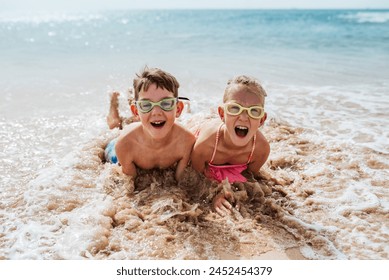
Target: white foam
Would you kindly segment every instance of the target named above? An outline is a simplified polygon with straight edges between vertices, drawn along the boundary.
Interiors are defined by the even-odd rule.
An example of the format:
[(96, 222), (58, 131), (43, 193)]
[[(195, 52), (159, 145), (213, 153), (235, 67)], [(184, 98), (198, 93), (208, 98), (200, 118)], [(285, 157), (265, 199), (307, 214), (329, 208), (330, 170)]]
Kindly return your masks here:
[(339, 17), (347, 20), (359, 22), (357, 23), (384, 23), (389, 22), (389, 12), (357, 12), (357, 13), (341, 15)]
[(351, 184), (346, 190), (340, 197), (334, 199), (334, 201), (338, 206), (337, 210), (338, 214), (343, 215), (348, 212), (348, 213), (352, 212), (361, 211), (369, 211), (377, 209), (381, 206), (380, 199), (374, 194), (369, 191), (363, 183)]
[(85, 22), (100, 20), (104, 19), (103, 15), (97, 14), (71, 14), (52, 12), (50, 13), (43, 12), (31, 14), (27, 13), (21, 14), (4, 14), (4, 13), (0, 15), (0, 22), (7, 23), (31, 23), (35, 24), (54, 23), (70, 22), (74, 22), (78, 21)]
[(355, 144), (359, 146), (364, 146), (383, 153), (388, 153), (389, 149), (389, 134), (385, 128), (389, 126), (389, 120), (386, 112), (389, 105), (389, 100), (385, 98), (386, 94), (387, 84), (369, 85), (365, 85), (350, 87), (345, 87), (341, 86), (337, 87), (305, 87), (291, 86), (269, 85), (268, 90), (267, 107), (272, 110), (267, 109), (270, 113), (274, 112), (275, 116), (272, 113), (269, 117), (275, 117), (295, 126), (315, 129), (321, 138), (330, 136), (329, 137), (338, 141)]

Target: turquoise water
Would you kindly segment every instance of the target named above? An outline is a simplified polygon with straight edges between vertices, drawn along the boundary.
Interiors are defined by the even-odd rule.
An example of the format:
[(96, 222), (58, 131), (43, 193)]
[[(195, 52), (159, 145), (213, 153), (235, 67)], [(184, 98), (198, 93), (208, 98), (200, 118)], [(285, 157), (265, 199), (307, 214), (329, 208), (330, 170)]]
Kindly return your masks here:
[[(29, 98), (43, 99), (60, 109), (67, 96), (88, 92), (94, 94), (108, 90), (127, 87), (134, 74), (145, 65), (161, 67), (175, 74), (186, 91), (212, 93), (219, 91), (227, 79), (235, 75), (245, 73), (256, 77), (265, 82), (296, 85), (336, 85), (373, 84), (387, 82), (389, 75), (389, 10), (202, 10), (168, 10), (164, 11), (128, 11), (58, 14), (0, 14), (0, 59), (2, 66), (0, 70), (2, 93), (0, 97), (1, 109), (10, 115), (14, 112), (8, 108), (17, 104), (28, 111), (29, 106), (22, 101), (35, 103)], [(102, 99), (93, 100), (80, 98), (82, 105), (95, 106), (101, 103)]]
[[(0, 51), (3, 71), (2, 75), (10, 79), (20, 77), (24, 73), (26, 80), (38, 74), (75, 79), (76, 75), (88, 71), (90, 75), (102, 75), (117, 74), (118, 70), (136, 70), (146, 63), (152, 65), (165, 65), (174, 70), (181, 71), (185, 69), (194, 73), (204, 71), (212, 75), (220, 75), (241, 71), (249, 71), (262, 77), (279, 81), (287, 81), (323, 83), (340, 82), (352, 83), (361, 79), (379, 81), (388, 78), (389, 50), (389, 10), (372, 11), (342, 10), (319, 10), (315, 11), (299, 10), (242, 10), (209, 10), (175, 11), (125, 11), (76, 14), (50, 14), (15, 16), (3, 15), (0, 19)], [(291, 68), (298, 68), (298, 73)]]

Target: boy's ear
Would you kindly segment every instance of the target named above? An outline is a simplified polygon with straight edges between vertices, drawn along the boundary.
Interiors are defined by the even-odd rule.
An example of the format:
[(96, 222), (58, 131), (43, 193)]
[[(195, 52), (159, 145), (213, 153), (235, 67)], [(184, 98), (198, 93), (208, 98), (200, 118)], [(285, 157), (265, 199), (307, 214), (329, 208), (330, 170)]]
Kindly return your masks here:
[(138, 116), (139, 115), (138, 112), (137, 108), (135, 104), (131, 104), (130, 107), (131, 111), (134, 116)]
[(184, 107), (184, 103), (182, 101), (178, 101), (176, 107), (177, 107), (176, 110), (176, 118), (178, 118), (181, 114), (183, 111)]
[(223, 122), (224, 120), (224, 108), (220, 106), (218, 108), (218, 112), (219, 116)]

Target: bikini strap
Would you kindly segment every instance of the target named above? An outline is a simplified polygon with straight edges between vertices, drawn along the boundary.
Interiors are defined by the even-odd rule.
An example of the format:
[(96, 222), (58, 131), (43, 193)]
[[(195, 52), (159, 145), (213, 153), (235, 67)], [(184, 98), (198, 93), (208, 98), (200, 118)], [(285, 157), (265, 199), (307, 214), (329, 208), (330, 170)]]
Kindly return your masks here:
[(251, 152), (249, 156), (249, 158), (247, 162), (247, 164), (249, 164), (251, 160), (255, 149), (256, 143), (256, 133), (253, 138), (253, 146)]
[(216, 136), (215, 145), (211, 160), (210, 161), (210, 162), (208, 163), (213, 164), (213, 161), (215, 157), (218, 143), (219, 139), (220, 132), (222, 127), (224, 123), (223, 123), (219, 126)]

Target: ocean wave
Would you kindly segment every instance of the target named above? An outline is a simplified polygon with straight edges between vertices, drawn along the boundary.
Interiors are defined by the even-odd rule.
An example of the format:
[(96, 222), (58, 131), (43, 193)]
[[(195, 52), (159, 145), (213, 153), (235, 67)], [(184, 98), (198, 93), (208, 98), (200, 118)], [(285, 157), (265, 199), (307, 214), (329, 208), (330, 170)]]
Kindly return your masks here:
[[(302, 127), (311, 129), (322, 135), (322, 137), (328, 137), (328, 141), (335, 141), (339, 143), (350, 143), (356, 146), (368, 148), (384, 154), (388, 154), (388, 134), (381, 129), (387, 126), (388, 123), (385, 117), (387, 108), (386, 93), (387, 83), (373, 85), (361, 85), (352, 87), (346, 86), (335, 86), (317, 87), (268, 85), (267, 89), (269, 94), (267, 110), (270, 117), (275, 117), (297, 127)], [(285, 96), (293, 96), (293, 98), (285, 98)]]
[(350, 14), (343, 14), (339, 16), (342, 20), (343, 19), (350, 21), (361, 23), (385, 23), (389, 22), (389, 12), (356, 12), (358, 13)]

